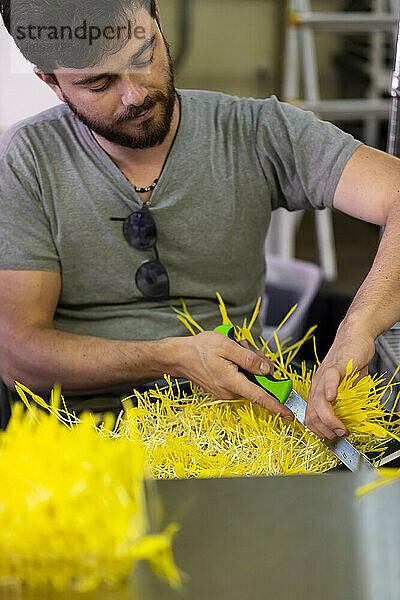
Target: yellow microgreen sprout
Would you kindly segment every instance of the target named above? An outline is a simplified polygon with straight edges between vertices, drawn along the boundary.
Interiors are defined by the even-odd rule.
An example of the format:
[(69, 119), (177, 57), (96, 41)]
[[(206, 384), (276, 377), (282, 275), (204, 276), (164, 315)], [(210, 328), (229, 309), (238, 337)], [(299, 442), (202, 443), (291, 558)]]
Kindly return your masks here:
[[(108, 415), (100, 428), (91, 414), (85, 414), (78, 418), (60, 407), (60, 391), (55, 389), (49, 406), (39, 397), (20, 384), (15, 385), (23, 403), (14, 403), (12, 416), (6, 432), (0, 433), (0, 597), (5, 589), (19, 591), (25, 587), (83, 592), (103, 586), (113, 586), (128, 580), (136, 560), (145, 559), (174, 585), (179, 585), (180, 578), (171, 557), (171, 538), (175, 531), (173, 526), (158, 535), (149, 535), (149, 531), (144, 490), (145, 450), (141, 442), (118, 435), (114, 415)], [(32, 400), (46, 410), (31, 407)]]

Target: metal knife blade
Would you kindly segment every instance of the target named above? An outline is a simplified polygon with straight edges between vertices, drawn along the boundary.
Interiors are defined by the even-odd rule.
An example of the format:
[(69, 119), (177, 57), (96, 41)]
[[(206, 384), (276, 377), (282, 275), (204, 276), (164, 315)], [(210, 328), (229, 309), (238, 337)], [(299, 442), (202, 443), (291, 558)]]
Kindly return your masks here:
[[(337, 440), (323, 440), (324, 445), (328, 447), (331, 452), (349, 469), (354, 472), (357, 471), (374, 471), (376, 470), (374, 466), (365, 455), (361, 453), (347, 440), (339, 437)], [(297, 420), (304, 425), (307, 403), (298, 393), (292, 390), (285, 404), (296, 416)]]

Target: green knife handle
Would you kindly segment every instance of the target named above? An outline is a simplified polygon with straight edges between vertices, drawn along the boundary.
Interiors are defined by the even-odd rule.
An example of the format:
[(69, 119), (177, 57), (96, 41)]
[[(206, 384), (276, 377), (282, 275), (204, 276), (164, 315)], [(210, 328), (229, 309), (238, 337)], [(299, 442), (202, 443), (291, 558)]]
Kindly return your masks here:
[[(244, 369), (239, 366), (239, 371), (245, 375), (249, 381), (257, 385), (262, 388), (281, 403), (284, 404), (287, 400), (292, 390), (293, 386), (291, 379), (281, 380), (275, 379), (272, 375), (262, 376), (256, 375)], [(234, 328), (230, 325), (223, 325), (217, 327), (214, 331), (221, 333), (226, 336), (235, 341)]]

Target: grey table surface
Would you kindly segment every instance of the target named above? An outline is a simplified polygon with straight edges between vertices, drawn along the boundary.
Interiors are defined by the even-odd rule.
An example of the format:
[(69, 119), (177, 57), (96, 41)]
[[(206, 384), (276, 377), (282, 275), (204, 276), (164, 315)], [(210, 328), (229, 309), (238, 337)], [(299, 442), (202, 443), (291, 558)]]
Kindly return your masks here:
[[(159, 527), (175, 520), (181, 526), (174, 543), (174, 553), (177, 564), (186, 575), (185, 587), (179, 592), (171, 590), (166, 583), (157, 579), (144, 565), (138, 568), (135, 582), (115, 591), (102, 591), (76, 596), (82, 600), (125, 600), (137, 598), (141, 600), (244, 600), (320, 600), (400, 600), (400, 481), (395, 481), (357, 500), (355, 494), (358, 487), (372, 480), (374, 475), (337, 472), (324, 475), (230, 479), (158, 481), (156, 485), (159, 502), (153, 504), (162, 506), (162, 513), (152, 517)], [(72, 595), (31, 594), (21, 596), (26, 599), (37, 598), (45, 599), (76, 598)]]

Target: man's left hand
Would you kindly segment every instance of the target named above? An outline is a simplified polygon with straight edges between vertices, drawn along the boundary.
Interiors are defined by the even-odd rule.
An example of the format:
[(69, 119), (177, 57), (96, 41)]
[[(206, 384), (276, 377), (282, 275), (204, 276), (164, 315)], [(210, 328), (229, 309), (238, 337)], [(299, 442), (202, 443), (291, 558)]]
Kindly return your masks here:
[(340, 326), (334, 342), (331, 348), (313, 378), (308, 398), (305, 425), (320, 438), (330, 440), (348, 435), (348, 431), (346, 427), (335, 415), (332, 404), (336, 400), (338, 387), (345, 376), (348, 363), (352, 359), (354, 369), (358, 369), (361, 377), (368, 374), (368, 366), (374, 355), (375, 349), (373, 336), (359, 328), (350, 326), (343, 322)]

